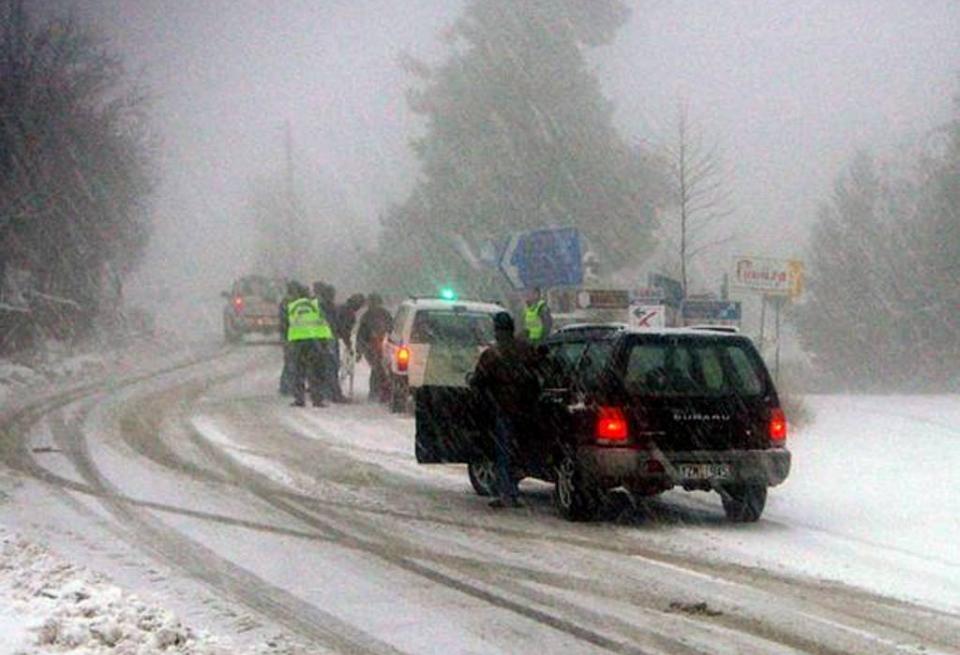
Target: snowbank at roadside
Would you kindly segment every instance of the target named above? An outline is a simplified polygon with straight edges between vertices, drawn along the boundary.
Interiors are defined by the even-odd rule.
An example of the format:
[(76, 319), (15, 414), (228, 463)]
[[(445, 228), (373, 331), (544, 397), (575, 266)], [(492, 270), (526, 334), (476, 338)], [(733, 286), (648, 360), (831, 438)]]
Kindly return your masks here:
[(168, 335), (160, 335), (140, 340), (121, 340), (109, 345), (93, 343), (72, 347), (60, 341), (48, 341), (36, 352), (16, 358), (0, 358), (0, 408), (15, 402), (22, 397), (55, 386), (61, 386), (90, 380), (113, 372), (122, 373), (141, 368), (150, 362), (163, 361), (162, 357), (174, 353), (189, 353), (208, 348), (218, 343), (186, 343)]
[(71, 355), (61, 344), (54, 344), (46, 349), (42, 357), (38, 356), (29, 362), (17, 362), (7, 359), (0, 359), (0, 405), (36, 388), (96, 373), (104, 369), (108, 362), (107, 356), (101, 353), (91, 352)]
[(190, 628), (169, 612), (122, 590), (97, 573), (65, 561), (42, 546), (11, 533), (0, 526), (0, 653), (15, 653), (19, 655), (41, 655), (49, 653), (74, 653), (78, 655), (175, 653), (189, 655), (225, 655), (241, 652), (249, 655), (288, 654), (304, 652), (279, 638), (252, 649), (238, 650), (230, 642)]

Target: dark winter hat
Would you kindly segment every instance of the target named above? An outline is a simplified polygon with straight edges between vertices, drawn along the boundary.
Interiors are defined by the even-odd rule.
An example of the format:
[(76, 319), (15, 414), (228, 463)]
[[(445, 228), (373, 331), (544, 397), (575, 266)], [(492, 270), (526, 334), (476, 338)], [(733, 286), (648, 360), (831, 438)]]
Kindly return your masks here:
[(508, 312), (499, 312), (493, 316), (493, 322), (495, 330), (500, 331), (508, 331), (513, 332), (515, 328), (514, 320)]

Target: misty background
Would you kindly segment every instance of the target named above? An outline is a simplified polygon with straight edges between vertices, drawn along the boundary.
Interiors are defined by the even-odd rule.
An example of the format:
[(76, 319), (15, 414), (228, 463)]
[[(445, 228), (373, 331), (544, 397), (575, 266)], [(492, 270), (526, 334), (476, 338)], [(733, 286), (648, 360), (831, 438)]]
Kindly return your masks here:
[[(122, 0), (82, 0), (48, 3), (94, 24), (127, 59), (156, 96), (152, 115), (163, 145), (161, 185), (156, 196), (156, 231), (143, 276), (177, 285), (186, 277), (203, 290), (216, 291), (245, 270), (252, 257), (252, 228), (244, 219), (244, 192), (256, 177), (283, 170), (283, 122), (290, 121), (297, 165), (328, 184), (363, 230), (374, 231), (387, 204), (401, 200), (418, 173), (408, 144), (420, 127), (403, 97), (412, 80), (397, 63), (404, 51), (432, 62), (444, 55), (440, 37), (463, 8), (459, 1), (409, 0), (399, 3), (357, 0), (316, 2), (241, 0), (135, 3)], [(628, 137), (653, 142), (669, 130), (678, 100), (685, 100), (706, 134), (719, 143), (731, 173), (735, 211), (730, 220), (740, 240), (732, 250), (778, 256), (799, 256), (816, 208), (835, 176), (858, 147), (884, 152), (944, 121), (949, 115), (960, 50), (960, 4), (948, 1), (747, 2), (735, 0), (698, 3), (661, 1), (629, 3), (633, 13), (612, 44), (589, 53), (592, 69), (615, 106), (615, 121)]]
[[(451, 27), (469, 3), (450, 1), (288, 1), (232, 0), (137, 2), (118, 0), (37, 0), (27, 5), (40, 16), (70, 15), (95, 30), (122, 59), (131, 79), (150, 91), (149, 122), (158, 140), (157, 183), (152, 197), (153, 231), (144, 259), (126, 284), (127, 296), (180, 323), (198, 311), (216, 325), (222, 292), (233, 279), (258, 267), (258, 216), (275, 213), (270, 197), (292, 182), (313, 235), (305, 244), (326, 265), (304, 274), (336, 283), (341, 295), (370, 288), (383, 217), (406, 201), (424, 172), (411, 144), (425, 133), (425, 117), (412, 111), (406, 93), (418, 84), (405, 60), (441, 65), (451, 54)], [(806, 258), (811, 230), (839, 178), (860, 152), (869, 152), (881, 168), (922, 145), (954, 116), (960, 46), (960, 4), (949, 1), (717, 1), (706, 3), (653, 0), (623, 3), (631, 12), (609, 43), (582, 49), (588, 69), (613, 107), (613, 123), (629, 145), (657, 157), (670, 142), (681, 105), (705, 141), (717, 149), (728, 208), (712, 230), (722, 243), (691, 264), (691, 291), (716, 291), (732, 254)]]

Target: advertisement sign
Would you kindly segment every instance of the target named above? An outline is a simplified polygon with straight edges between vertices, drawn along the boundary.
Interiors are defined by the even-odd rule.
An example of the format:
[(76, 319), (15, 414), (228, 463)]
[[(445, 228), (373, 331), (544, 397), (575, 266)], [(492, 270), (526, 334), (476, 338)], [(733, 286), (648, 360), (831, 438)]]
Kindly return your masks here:
[(742, 256), (734, 258), (731, 275), (731, 286), (743, 289), (758, 291), (766, 295), (779, 295), (794, 298), (800, 295), (803, 285), (803, 263), (798, 260), (785, 260), (761, 257)]

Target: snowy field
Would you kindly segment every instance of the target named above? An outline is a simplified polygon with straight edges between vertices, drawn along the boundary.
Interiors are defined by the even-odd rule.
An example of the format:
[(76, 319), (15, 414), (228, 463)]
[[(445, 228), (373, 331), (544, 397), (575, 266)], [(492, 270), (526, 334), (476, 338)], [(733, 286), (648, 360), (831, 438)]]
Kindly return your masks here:
[[(31, 400), (60, 397), (57, 390), (14, 381), (2, 410), (5, 440), (20, 440), (28, 453), (5, 442), (0, 474), (0, 653), (85, 653), (516, 652), (539, 648), (547, 652), (688, 652), (808, 652), (820, 650), (802, 637), (778, 635), (784, 615), (800, 634), (816, 632), (836, 652), (958, 653), (945, 633), (960, 623), (960, 506), (951, 476), (960, 464), (960, 400), (955, 396), (811, 396), (814, 421), (788, 437), (795, 463), (787, 483), (771, 491), (762, 521), (752, 525), (727, 524), (716, 494), (672, 492), (633, 504), (620, 497), (596, 524), (570, 524), (555, 517), (548, 485), (528, 480), (522, 486), (527, 510), (495, 513), (469, 487), (463, 466), (418, 466), (412, 456), (413, 420), (366, 403), (296, 411), (275, 395), (276, 356), (263, 344), (230, 351), (198, 350), (188, 358), (212, 358), (210, 364), (183, 370), (157, 356), (169, 372), (154, 378), (141, 373), (150, 363), (119, 358), (98, 364), (145, 380), (130, 386), (81, 379), (100, 391), (29, 412)], [(940, 629), (910, 642), (868, 631), (832, 604), (849, 602), (861, 614), (909, 611)], [(905, 610), (851, 590), (912, 603)], [(674, 606), (699, 615), (696, 625), (677, 617)], [(708, 622), (742, 616), (721, 630)], [(618, 629), (628, 642), (608, 640)]]

